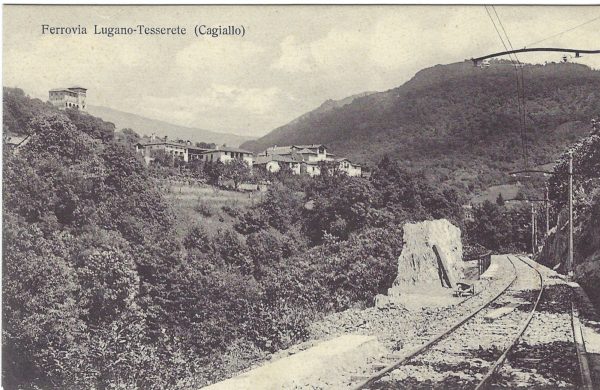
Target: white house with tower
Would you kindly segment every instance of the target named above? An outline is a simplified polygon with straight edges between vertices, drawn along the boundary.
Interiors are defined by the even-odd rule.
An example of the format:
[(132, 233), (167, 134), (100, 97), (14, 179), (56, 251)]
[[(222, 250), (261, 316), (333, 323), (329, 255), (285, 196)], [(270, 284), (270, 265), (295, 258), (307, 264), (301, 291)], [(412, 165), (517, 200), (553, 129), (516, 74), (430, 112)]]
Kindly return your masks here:
[(59, 109), (63, 110), (69, 108), (74, 108), (82, 111), (86, 111), (86, 99), (87, 89), (79, 86), (73, 86), (75, 87), (50, 89), (49, 94), (49, 102)]

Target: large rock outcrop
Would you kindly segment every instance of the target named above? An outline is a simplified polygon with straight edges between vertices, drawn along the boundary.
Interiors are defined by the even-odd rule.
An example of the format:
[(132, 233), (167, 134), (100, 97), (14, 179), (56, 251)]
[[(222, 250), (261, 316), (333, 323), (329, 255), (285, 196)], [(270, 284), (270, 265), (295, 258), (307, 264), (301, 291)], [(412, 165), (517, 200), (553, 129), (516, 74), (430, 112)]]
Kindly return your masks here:
[(458, 280), (464, 279), (464, 269), (462, 257), (461, 230), (445, 219), (404, 224), (403, 240), (404, 244), (402, 252), (398, 260), (398, 274), (387, 295), (377, 295), (375, 304), (380, 307), (396, 304), (406, 306), (408, 298), (416, 296), (447, 296)]

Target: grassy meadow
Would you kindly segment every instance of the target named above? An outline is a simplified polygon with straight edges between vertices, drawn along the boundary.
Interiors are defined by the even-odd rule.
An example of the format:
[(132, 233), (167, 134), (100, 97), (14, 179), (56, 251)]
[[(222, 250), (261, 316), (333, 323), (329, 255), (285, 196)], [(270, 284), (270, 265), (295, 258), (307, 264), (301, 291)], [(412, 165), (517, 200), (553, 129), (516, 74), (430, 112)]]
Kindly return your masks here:
[(168, 183), (163, 190), (166, 198), (170, 201), (177, 216), (177, 233), (181, 237), (189, 231), (190, 226), (201, 222), (209, 232), (214, 233), (220, 228), (233, 226), (235, 219), (231, 214), (236, 211), (241, 211), (261, 201), (265, 192), (255, 191), (242, 192), (222, 189), (206, 184)]

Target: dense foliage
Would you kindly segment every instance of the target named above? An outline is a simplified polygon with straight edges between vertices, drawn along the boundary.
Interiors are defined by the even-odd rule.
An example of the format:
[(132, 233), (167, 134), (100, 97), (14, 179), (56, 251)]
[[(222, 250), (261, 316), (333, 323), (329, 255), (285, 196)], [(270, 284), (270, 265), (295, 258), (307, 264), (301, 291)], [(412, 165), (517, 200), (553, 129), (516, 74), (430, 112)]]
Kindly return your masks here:
[(573, 166), (573, 198), (574, 220), (574, 262), (575, 276), (588, 292), (588, 294), (596, 303), (600, 304), (600, 283), (600, 222), (600, 135), (597, 129), (593, 129), (589, 135), (582, 138), (565, 150), (558, 159), (554, 167), (554, 172), (549, 181), (549, 191), (552, 207), (552, 225), (559, 224), (549, 237), (543, 250), (539, 260), (553, 266), (561, 264), (560, 270), (564, 271), (568, 248), (568, 176), (569, 157), (572, 156)]
[(508, 253), (531, 252), (531, 212), (528, 206), (523, 206), (515, 208), (507, 208), (489, 201), (485, 202), (473, 208), (473, 219), (466, 222), (466, 236), (467, 242), (482, 246), (497, 253)]
[(171, 212), (149, 181), (145, 168), (130, 150), (109, 140), (111, 124), (96, 127), (100, 119), (80, 117), (80, 113), (69, 113), (83, 130), (79, 129), (66, 115), (53, 112), (33, 117), (26, 132), (32, 134), (30, 141), (17, 151), (4, 153), (4, 196), (3, 262), (4, 278), (3, 343), (5, 350), (3, 371), (6, 388), (33, 386), (60, 388), (88, 386), (99, 387), (121, 384), (130, 387), (151, 386), (156, 375), (149, 366), (160, 362), (159, 351), (152, 339), (156, 337), (166, 314), (163, 301), (167, 293), (159, 287), (177, 259), (170, 252), (169, 234), (172, 224)]
[(600, 185), (600, 134), (594, 133), (584, 137), (574, 144), (559, 157), (554, 167), (554, 172), (549, 181), (549, 194), (550, 198), (558, 208), (565, 206), (568, 203), (569, 155), (572, 155), (573, 175), (573, 189), (574, 195), (577, 199), (576, 203), (583, 206), (589, 198), (590, 193)]
[[(14, 132), (31, 134), (30, 141), (17, 149), (4, 148), (3, 259), (3, 385), (7, 388), (197, 388), (253, 360), (305, 338), (310, 321), (331, 311), (372, 304), (374, 295), (384, 291), (395, 277), (396, 261), (402, 247), (400, 227), (405, 220), (438, 217), (460, 220), (460, 200), (449, 191), (431, 187), (423, 176), (414, 176), (388, 160), (383, 161), (370, 180), (350, 177), (334, 171), (313, 179), (293, 177), (286, 171), (267, 177), (272, 184), (261, 202), (244, 210), (228, 210), (236, 219), (235, 227), (208, 231), (200, 218), (181, 240), (174, 230), (175, 216), (156, 184), (156, 169), (168, 160), (147, 167), (130, 146), (138, 138), (133, 130), (114, 131), (114, 125), (77, 111), (60, 112), (49, 106), (38, 112), (38, 102), (9, 89), (12, 117), (7, 117)], [(244, 167), (223, 164), (199, 165), (166, 166), (166, 172), (196, 171), (216, 183), (228, 178), (237, 183), (249, 174)]]
[(51, 111), (52, 107), (49, 103), (45, 103), (38, 99), (30, 99), (26, 97), (24, 91), (20, 89), (3, 87), (3, 134), (9, 133), (21, 135), (27, 134), (29, 121), (39, 114)]

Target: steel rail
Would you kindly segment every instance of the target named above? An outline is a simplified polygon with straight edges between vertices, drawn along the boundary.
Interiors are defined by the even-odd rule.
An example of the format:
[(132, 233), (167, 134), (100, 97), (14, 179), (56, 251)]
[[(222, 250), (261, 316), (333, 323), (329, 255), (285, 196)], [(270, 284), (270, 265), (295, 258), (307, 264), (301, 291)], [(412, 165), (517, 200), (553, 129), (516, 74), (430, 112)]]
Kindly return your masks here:
[(472, 312), (467, 314), (449, 328), (436, 336), (421, 346), (409, 352), (399, 360), (383, 368), (364, 381), (354, 387), (355, 390), (365, 389), (371, 384), (380, 379), (390, 372), (399, 367), (414, 357), (423, 353), (442, 340), (446, 338), (462, 325), (478, 314), (501, 296), (514, 284), (517, 279), (517, 271), (513, 261), (507, 256), (508, 259), (513, 267), (514, 275), (511, 281), (497, 294), (491, 299)]
[(579, 310), (571, 299), (571, 322), (574, 340), (576, 347), (577, 356), (579, 365), (582, 384), (582, 388), (585, 390), (593, 390), (594, 388), (590, 366), (585, 345), (581, 323), (579, 319)]
[(491, 367), (486, 374), (475, 388), (475, 390), (480, 390), (486, 387), (493, 376), (504, 362), (510, 352), (518, 342), (531, 322), (536, 311), (545, 287), (542, 275), (538, 270), (519, 256), (516, 257), (536, 272), (539, 278), (540, 284), (540, 290), (533, 307), (528, 317), (517, 334), (501, 356), (496, 361)]

